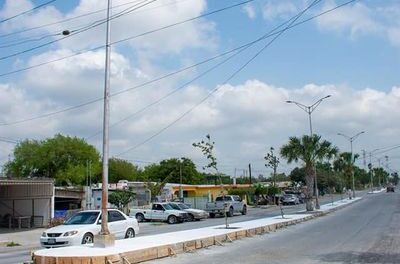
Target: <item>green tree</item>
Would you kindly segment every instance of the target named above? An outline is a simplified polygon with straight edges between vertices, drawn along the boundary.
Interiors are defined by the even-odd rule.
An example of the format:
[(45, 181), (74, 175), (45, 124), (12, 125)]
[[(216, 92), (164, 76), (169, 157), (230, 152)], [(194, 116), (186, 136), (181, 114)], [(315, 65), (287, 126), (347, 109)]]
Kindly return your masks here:
[(109, 159), (109, 182), (112, 183), (116, 183), (120, 180), (124, 180), (133, 181), (140, 178), (140, 172), (139, 168), (130, 162), (126, 160), (114, 158)]
[(280, 162), (279, 158), (274, 154), (274, 148), (272, 147), (270, 147), (270, 152), (268, 152), (266, 156), (264, 158), (266, 161), (265, 167), (273, 169), (273, 184), (275, 185), (277, 180), (276, 178), (276, 174), (278, 166)]
[[(206, 140), (201, 140), (200, 142), (194, 143), (193, 142), (192, 146), (201, 150), (202, 154), (206, 157), (208, 162), (206, 166), (203, 167), (203, 171), (207, 168), (213, 169), (219, 177), (219, 179), (221, 187), (221, 192), (223, 196), (223, 200), (225, 200), (224, 186), (223, 185), (222, 179), (217, 167), (217, 160), (213, 153), (215, 142), (211, 140), (211, 137), (208, 133), (206, 136)], [(225, 226), (227, 228), (229, 227), (227, 217), (226, 206), (224, 206)]]
[(114, 205), (120, 210), (126, 212), (124, 213), (128, 213), (127, 210), (127, 205), (135, 199), (135, 193), (129, 190), (115, 190), (109, 194), (108, 201), (110, 203)]
[(352, 189), (352, 174), (354, 170), (354, 161), (359, 157), (358, 154), (351, 156), (353, 155), (349, 152), (343, 152), (338, 155), (334, 162), (334, 167), (337, 172), (341, 173), (341, 175), (343, 179), (344, 186), (348, 189)]
[(291, 181), (293, 181), (296, 185), (299, 184), (302, 186), (305, 185), (305, 169), (304, 167), (298, 168), (300, 167), (296, 167), (290, 172), (289, 176)]
[(142, 176), (144, 179), (155, 182), (160, 182), (164, 180), (168, 175), (170, 183), (180, 183), (180, 177), (182, 174), (182, 183), (187, 184), (200, 184), (206, 182), (204, 175), (200, 174), (197, 170), (195, 165), (192, 160), (184, 157), (180, 159), (173, 158), (161, 161), (159, 164), (151, 164), (145, 167)]
[(329, 159), (335, 155), (338, 151), (336, 147), (333, 147), (331, 143), (325, 140), (321, 140), (321, 136), (315, 135), (309, 136), (305, 135), (300, 138), (294, 137), (290, 137), (288, 144), (282, 146), (281, 151), (281, 156), (287, 159), (288, 163), (297, 162), (300, 160), (304, 162), (305, 166), (305, 180), (307, 188), (306, 191), (306, 207), (307, 211), (311, 211), (315, 209), (314, 208), (312, 200), (314, 185), (315, 171), (314, 166), (316, 161), (320, 161), (325, 159)]
[(100, 156), (95, 148), (84, 140), (76, 137), (71, 137), (58, 134), (52, 138), (48, 138), (40, 141), (27, 139), (17, 144), (13, 152), (14, 159), (6, 164), (4, 170), (4, 174), (16, 177), (45, 177), (56, 178), (58, 183), (64, 184), (68, 183), (75, 184), (82, 184), (85, 182), (86, 170), (82, 168), (87, 165), (87, 161), (91, 161), (92, 165), (92, 171), (94, 175), (100, 171)]
[(268, 188), (263, 185), (260, 183), (255, 183), (253, 186), (255, 198), (255, 206), (258, 207), (258, 203), (260, 196), (260, 195), (267, 194), (268, 194)]

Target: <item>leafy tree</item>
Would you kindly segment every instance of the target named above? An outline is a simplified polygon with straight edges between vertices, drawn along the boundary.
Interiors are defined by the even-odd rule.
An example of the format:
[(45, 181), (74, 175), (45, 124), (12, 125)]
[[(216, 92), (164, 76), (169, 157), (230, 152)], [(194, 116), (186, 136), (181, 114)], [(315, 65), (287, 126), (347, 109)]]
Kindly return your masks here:
[(314, 210), (312, 199), (314, 184), (315, 173), (314, 166), (316, 161), (320, 161), (329, 158), (333, 157), (338, 151), (336, 147), (333, 147), (331, 143), (325, 140), (321, 140), (321, 136), (315, 135), (310, 136), (305, 135), (300, 138), (294, 137), (290, 137), (288, 144), (284, 145), (281, 149), (281, 156), (287, 159), (288, 163), (297, 162), (300, 160), (304, 162), (305, 166), (305, 180), (307, 188), (306, 191), (306, 206), (308, 212)]
[(277, 182), (281, 182), (290, 181), (290, 177), (288, 175), (287, 177), (285, 173), (279, 173), (275, 175), (276, 181)]
[(152, 164), (145, 167), (141, 177), (147, 180), (155, 182), (162, 182), (168, 175), (170, 183), (180, 183), (180, 175), (182, 172), (182, 183), (187, 184), (200, 184), (205, 182), (206, 180), (203, 174), (200, 174), (196, 169), (196, 167), (192, 160), (184, 157), (180, 159), (174, 158), (162, 161), (158, 164)]
[(342, 174), (344, 186), (348, 189), (352, 189), (352, 174), (354, 170), (354, 162), (359, 156), (358, 154), (351, 156), (353, 155), (349, 152), (344, 152), (339, 154), (334, 162), (334, 166), (335, 170)]
[(127, 205), (135, 199), (135, 193), (129, 190), (115, 190), (109, 194), (108, 200), (109, 202), (110, 203), (114, 205), (119, 209), (124, 212), (127, 213)]
[(124, 180), (133, 181), (139, 178), (140, 178), (140, 172), (139, 168), (130, 162), (126, 160), (114, 158), (109, 159), (109, 182), (112, 183), (116, 183), (120, 180)]
[[(209, 134), (206, 135), (206, 140), (201, 140), (200, 142), (194, 143), (191, 145), (194, 147), (200, 149), (203, 154), (207, 159), (208, 160), (208, 164), (202, 168), (205, 170), (206, 168), (210, 168), (215, 170), (215, 171), (219, 177), (219, 179), (221, 187), (221, 192), (223, 196), (223, 201), (225, 197), (225, 196), (223, 184), (221, 176), (219, 173), (217, 166), (217, 160), (213, 152), (215, 142), (211, 140), (211, 138)], [(224, 206), (225, 226), (227, 228), (229, 227), (227, 217), (226, 206)]]
[(260, 195), (267, 194), (268, 194), (268, 188), (267, 188), (263, 185), (260, 183), (255, 183), (253, 186), (255, 198), (255, 204), (256, 208), (258, 206), (258, 202), (260, 197)]
[(273, 183), (275, 186), (276, 182), (276, 174), (277, 168), (280, 162), (278, 157), (274, 154), (274, 148), (272, 147), (271, 146), (270, 151), (264, 158), (266, 161), (266, 162), (265, 166), (268, 168), (272, 168), (273, 170)]
[(298, 168), (300, 167), (296, 167), (289, 173), (290, 180), (303, 186), (304, 184), (305, 186), (305, 169), (304, 167)]
[(81, 184), (85, 182), (86, 170), (83, 169), (89, 159), (92, 163), (92, 168), (93, 174), (99, 173), (100, 169), (100, 155), (94, 147), (90, 145), (83, 139), (56, 134), (53, 138), (49, 138), (40, 141), (27, 139), (17, 144), (14, 150), (14, 159), (7, 163), (4, 169), (6, 175), (10, 175), (16, 177), (45, 177), (56, 178), (58, 183), (67, 184), (65, 183), (77, 184)]
[(379, 167), (377, 168), (373, 168), (374, 180), (374, 185), (377, 186), (382, 186), (382, 185), (387, 183), (389, 177), (389, 173), (384, 170), (383, 168)]

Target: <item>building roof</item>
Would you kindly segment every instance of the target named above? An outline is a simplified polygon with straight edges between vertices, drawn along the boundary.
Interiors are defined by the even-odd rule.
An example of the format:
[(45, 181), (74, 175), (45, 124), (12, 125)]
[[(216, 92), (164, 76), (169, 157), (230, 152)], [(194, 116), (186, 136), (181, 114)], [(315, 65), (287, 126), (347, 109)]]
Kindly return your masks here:
[(16, 178), (0, 178), (0, 186), (19, 185), (37, 185), (50, 184), (54, 184), (54, 179), (46, 178), (26, 178), (22, 179)]

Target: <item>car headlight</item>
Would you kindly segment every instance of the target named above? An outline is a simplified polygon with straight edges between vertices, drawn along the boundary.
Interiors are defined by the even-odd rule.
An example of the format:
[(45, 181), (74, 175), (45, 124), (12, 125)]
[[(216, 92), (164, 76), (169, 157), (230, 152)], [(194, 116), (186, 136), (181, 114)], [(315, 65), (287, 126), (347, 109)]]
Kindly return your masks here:
[(65, 232), (63, 236), (72, 236), (78, 233), (78, 231), (67, 231), (69, 232)]
[(47, 237), (47, 233), (45, 232), (43, 232), (41, 236), (42, 237)]

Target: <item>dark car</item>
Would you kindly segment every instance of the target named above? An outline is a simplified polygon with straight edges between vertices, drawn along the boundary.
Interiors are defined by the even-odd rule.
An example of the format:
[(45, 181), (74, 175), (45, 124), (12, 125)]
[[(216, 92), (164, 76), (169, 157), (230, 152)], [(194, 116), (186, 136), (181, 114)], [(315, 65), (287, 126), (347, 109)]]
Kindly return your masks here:
[(387, 192), (395, 192), (395, 190), (394, 186), (387, 186)]

